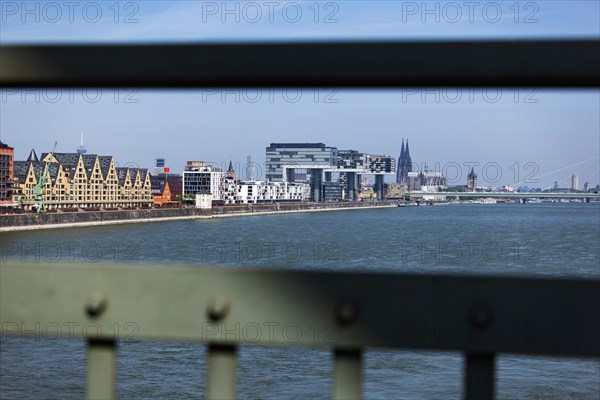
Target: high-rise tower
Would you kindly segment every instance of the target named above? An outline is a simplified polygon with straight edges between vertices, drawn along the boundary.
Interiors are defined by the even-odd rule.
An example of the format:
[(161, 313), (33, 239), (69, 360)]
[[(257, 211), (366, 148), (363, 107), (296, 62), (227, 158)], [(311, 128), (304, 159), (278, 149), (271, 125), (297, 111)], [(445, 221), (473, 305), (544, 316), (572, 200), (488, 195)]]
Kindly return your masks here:
[(578, 175), (575, 173), (573, 173), (572, 178), (572, 190), (574, 191), (578, 191), (578, 189), (579, 183), (578, 185), (579, 180), (578, 179)]
[(154, 175), (157, 176), (161, 174), (169, 172), (168, 168), (166, 168), (166, 162), (165, 158), (157, 156), (157, 158), (155, 158), (155, 162)]

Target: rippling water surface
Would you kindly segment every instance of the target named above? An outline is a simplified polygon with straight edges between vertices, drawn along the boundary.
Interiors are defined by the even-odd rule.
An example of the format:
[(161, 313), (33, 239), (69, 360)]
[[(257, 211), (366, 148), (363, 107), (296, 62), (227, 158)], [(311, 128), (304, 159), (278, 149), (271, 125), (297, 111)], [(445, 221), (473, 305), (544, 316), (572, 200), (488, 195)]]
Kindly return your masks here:
[[(2, 233), (2, 261), (33, 262), (104, 262), (158, 264), (212, 264), (224, 268), (271, 268), (435, 273), (439, 272), (504, 275), (600, 277), (600, 204), (499, 204), (495, 205), (456, 205), (309, 213), (141, 224), (8, 233)], [(82, 341), (2, 337), (0, 351), (0, 398), (81, 398), (85, 393), (85, 353)], [(202, 344), (125, 340), (118, 347), (118, 397), (130, 399), (159, 398), (201, 398), (204, 388), (205, 348)], [(364, 356), (365, 398), (424, 399), (461, 399), (463, 359), (459, 353), (369, 349)], [(332, 364), (331, 353), (325, 349), (262, 347), (241, 347), (239, 354), (239, 392), (242, 399), (329, 398)], [(503, 355), (498, 358), (498, 396), (503, 399), (600, 399), (600, 362), (595, 360)]]

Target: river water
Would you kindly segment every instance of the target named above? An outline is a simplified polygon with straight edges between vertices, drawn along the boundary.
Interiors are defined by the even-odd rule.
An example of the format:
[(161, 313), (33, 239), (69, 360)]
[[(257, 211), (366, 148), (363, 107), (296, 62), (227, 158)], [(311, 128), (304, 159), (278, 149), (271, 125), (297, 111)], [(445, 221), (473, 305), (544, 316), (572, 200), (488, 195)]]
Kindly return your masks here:
[[(243, 217), (2, 233), (2, 261), (32, 262), (90, 262), (214, 265), (220, 268), (258, 268), (436, 273), (459, 273), (495, 275), (554, 276), (600, 278), (600, 204), (564, 203), (536, 204), (483, 204), (338, 211)], [(85, 347), (82, 341), (2, 337), (0, 351), (0, 398), (82, 398), (85, 391)], [(132, 399), (161, 398), (203, 398), (206, 347), (202, 344), (127, 340), (119, 343), (117, 389), (119, 398)], [(461, 353), (366, 349), (364, 368), (364, 394), (365, 398), (422, 399), (453, 399), (462, 397), (463, 360)], [(239, 352), (239, 397), (245, 399), (326, 398), (330, 396), (332, 358), (327, 349), (242, 347)], [(497, 360), (497, 395), (502, 399), (600, 399), (600, 360), (502, 355)]]

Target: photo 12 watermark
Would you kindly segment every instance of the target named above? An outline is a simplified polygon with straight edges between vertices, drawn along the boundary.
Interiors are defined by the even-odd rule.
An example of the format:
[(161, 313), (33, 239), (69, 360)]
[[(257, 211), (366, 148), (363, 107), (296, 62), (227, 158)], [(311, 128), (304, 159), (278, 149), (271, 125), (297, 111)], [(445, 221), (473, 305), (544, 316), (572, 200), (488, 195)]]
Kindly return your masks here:
[(139, 245), (131, 242), (88, 242), (66, 241), (62, 242), (10, 241), (2, 241), (0, 248), (0, 258), (2, 262), (15, 261), (23, 263), (75, 263), (79, 262), (90, 263), (106, 262), (121, 263), (131, 262), (139, 253)]
[(74, 104), (78, 103), (99, 104), (103, 103), (126, 104), (136, 104), (140, 103), (140, 94), (138, 89), (112, 89), (90, 88), (82, 89), (64, 88), (29, 88), (25, 89), (4, 89), (0, 90), (0, 98), (2, 104), (18, 103), (29, 104)]
[(39, 23), (52, 24), (65, 23), (72, 24), (81, 22), (92, 24), (107, 22), (122, 24), (135, 24), (140, 22), (139, 10), (142, 2), (136, 1), (20, 1), (1, 1), (0, 6), (2, 23), (13, 23), (17, 22), (25, 24)]
[(255, 88), (230, 88), (226, 89), (202, 89), (201, 94), (201, 100), (203, 104), (225, 104), (229, 103), (238, 104), (242, 103), (255, 104), (273, 104), (277, 103), (300, 104), (306, 103), (323, 104), (336, 104), (340, 103), (340, 93), (339, 89), (321, 88), (308, 89), (302, 88), (269, 89)]
[(483, 89), (465, 88), (405, 88), (401, 90), (402, 100), (402, 104), (473, 104), (480, 103), (495, 104), (500, 103), (529, 104), (540, 104), (539, 90), (527, 88), (514, 88), (510, 89), (502, 88), (487, 88)]
[(296, 243), (290, 242), (228, 242), (217, 243), (203, 243), (200, 247), (200, 260), (205, 263), (227, 263), (231, 262), (240, 263), (259, 263), (257, 262), (294, 264), (299, 263), (323, 263), (333, 261), (337, 261), (339, 257), (339, 246), (333, 242)]
[(315, 24), (335, 24), (339, 23), (340, 6), (343, 2), (324, 1), (233, 1), (201, 1), (202, 23), (247, 23), (251, 24), (264, 23), (282, 23), (295, 24), (303, 22), (311, 22)]
[(540, 170), (540, 166), (537, 162), (531, 161), (520, 162), (516, 161), (510, 164), (504, 164), (494, 161), (465, 161), (460, 163), (455, 161), (443, 162), (437, 162), (430, 163), (411, 163), (412, 171), (435, 171), (440, 172), (442, 176), (446, 178), (448, 184), (458, 184), (465, 183), (469, 174), (472, 171), (477, 175), (479, 180), (491, 183), (497, 183), (508, 179), (510, 183), (520, 184), (521, 183), (534, 184), (539, 183), (539, 179), (538, 174)]
[(401, 245), (401, 256), (400, 258), (403, 263), (419, 261), (420, 262), (431, 262), (457, 264), (465, 265), (464, 264), (484, 262), (519, 262), (524, 263), (537, 261), (536, 260), (539, 255), (540, 247), (538, 243), (534, 242), (511, 242), (507, 243), (493, 242), (481, 242), (471, 241), (467, 242), (438, 242), (434, 243), (422, 242), (403, 242)]
[(539, 17), (540, 6), (538, 2), (530, 1), (402, 1), (401, 8), (401, 17), (402, 23), (420, 22), (424, 24), (429, 23), (445, 23), (450, 24), (467, 23), (471, 24), (483, 22), (491, 24), (496, 24), (503, 20), (509, 21), (515, 24), (535, 24), (540, 22)]
[(110, 338), (116, 340), (132, 340), (139, 331), (139, 325), (134, 322), (115, 322), (101, 325), (95, 322), (90, 322), (84, 323), (72, 321), (35, 323), (15, 322), (6, 321), (2, 323), (0, 334), (0, 343), (5, 343), (11, 338), (24, 341), (29, 340), (39, 341), (46, 340), (78, 340), (82, 339)]
[(209, 322), (202, 323), (201, 341), (228, 341), (252, 343), (287, 343), (291, 344), (298, 343), (331, 344), (335, 344), (338, 339), (337, 325), (330, 323), (322, 323), (316, 322), (308, 324), (302, 324), (298, 322), (290, 321), (286, 322), (270, 321), (265, 322), (226, 322), (217, 324)]

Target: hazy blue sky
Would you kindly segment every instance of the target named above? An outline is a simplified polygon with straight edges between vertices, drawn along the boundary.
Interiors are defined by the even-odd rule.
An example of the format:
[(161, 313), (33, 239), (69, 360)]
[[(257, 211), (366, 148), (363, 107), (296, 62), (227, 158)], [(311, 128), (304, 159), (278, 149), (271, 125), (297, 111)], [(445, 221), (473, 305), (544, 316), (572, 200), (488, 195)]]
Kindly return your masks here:
[[(14, 147), (17, 159), (24, 159), (32, 147), (41, 153), (58, 141), (58, 151), (75, 151), (82, 131), (89, 153), (112, 154), (121, 165), (131, 163), (150, 168), (156, 155), (164, 155), (172, 171), (181, 171), (186, 160), (204, 160), (220, 163), (245, 161), (247, 155), (253, 153), (257, 162), (263, 163), (265, 148), (270, 142), (297, 141), (316, 141), (339, 147), (398, 156), (402, 138), (409, 138), (413, 161), (446, 172), (452, 183), (465, 183), (468, 163), (474, 162), (482, 183), (518, 185), (528, 177), (540, 180), (526, 185), (546, 187), (558, 180), (561, 186), (569, 186), (571, 173), (578, 172), (581, 187), (587, 179), (595, 186), (599, 182), (600, 126), (600, 93), (596, 90), (582, 91), (482, 90), (406, 90), (382, 91), (280, 90), (197, 91), (63, 90), (3, 91), (0, 106), (0, 139)], [(212, 2), (208, 1), (70, 2), (41, 2), (1, 1), (0, 43), (41, 42), (205, 41), (260, 40), (513, 38), (577, 37), (598, 39), (600, 32), (600, 1), (472, 1), (443, 2), (379, 1), (302, 1)]]

